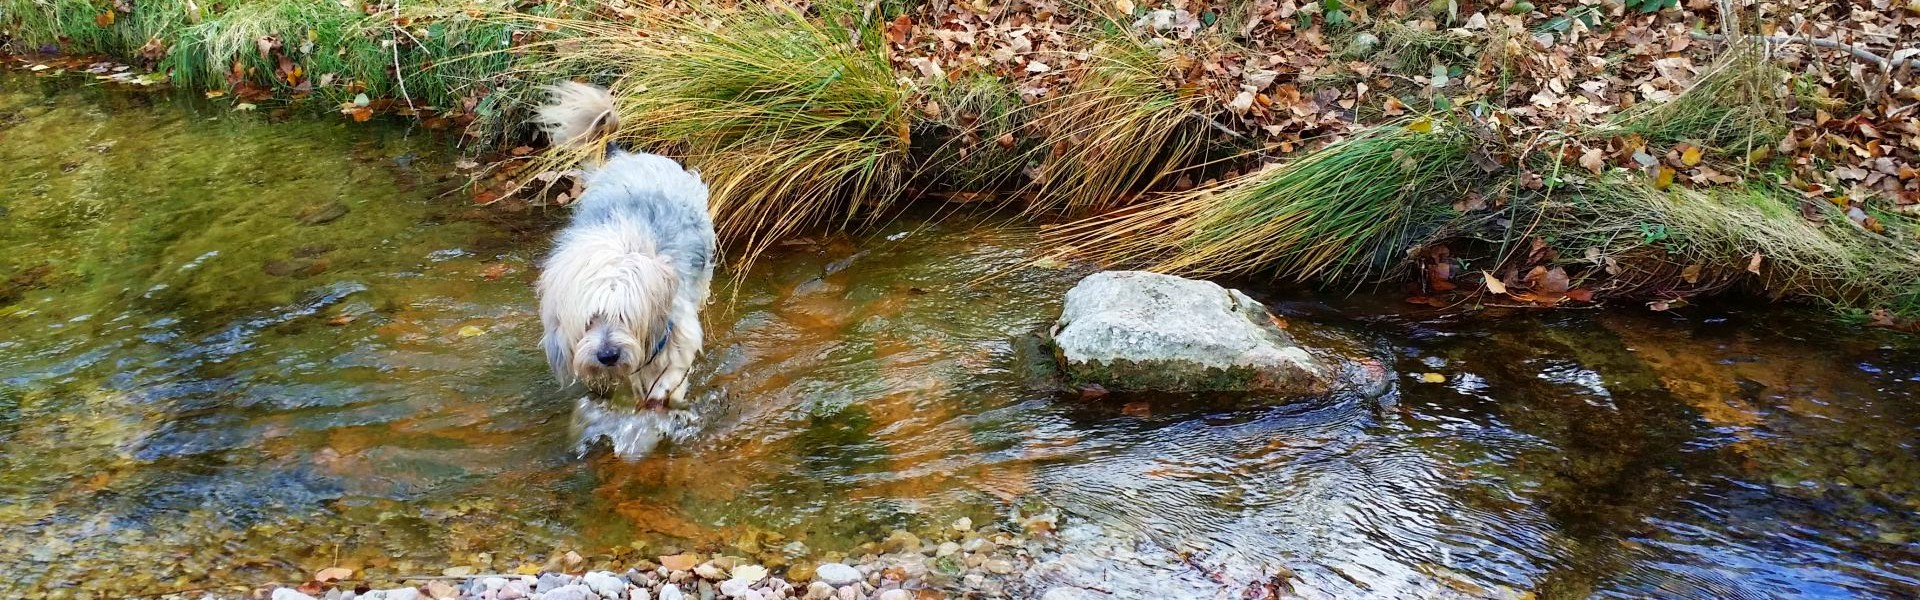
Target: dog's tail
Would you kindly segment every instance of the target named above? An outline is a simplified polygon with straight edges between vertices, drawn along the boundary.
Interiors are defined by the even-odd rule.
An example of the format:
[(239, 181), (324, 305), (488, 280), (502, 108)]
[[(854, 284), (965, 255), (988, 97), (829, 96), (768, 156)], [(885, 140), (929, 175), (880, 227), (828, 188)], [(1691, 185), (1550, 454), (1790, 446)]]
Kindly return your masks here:
[(550, 97), (549, 103), (538, 109), (534, 121), (548, 136), (552, 145), (557, 148), (572, 148), (587, 147), (604, 139), (619, 129), (619, 118), (612, 95), (606, 88), (570, 81), (565, 81), (545, 88)]

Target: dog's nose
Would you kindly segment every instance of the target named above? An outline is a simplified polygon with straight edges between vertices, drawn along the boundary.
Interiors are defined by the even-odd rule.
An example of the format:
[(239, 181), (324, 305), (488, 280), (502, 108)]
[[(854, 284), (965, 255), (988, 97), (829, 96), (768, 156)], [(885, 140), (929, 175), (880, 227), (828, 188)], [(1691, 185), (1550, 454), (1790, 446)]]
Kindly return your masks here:
[(612, 367), (619, 361), (622, 352), (617, 348), (601, 349), (596, 355), (597, 361), (604, 366)]

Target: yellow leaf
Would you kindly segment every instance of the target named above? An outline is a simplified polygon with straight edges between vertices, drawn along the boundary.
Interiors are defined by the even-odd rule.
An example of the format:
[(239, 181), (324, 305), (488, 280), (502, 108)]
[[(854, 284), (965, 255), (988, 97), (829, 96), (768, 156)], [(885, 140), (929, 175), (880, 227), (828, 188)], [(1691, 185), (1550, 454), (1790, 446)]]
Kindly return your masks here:
[(477, 326), (471, 325), (460, 328), (457, 333), (461, 337), (472, 337), (481, 335), (485, 333), (485, 330)]
[(1703, 152), (1701, 148), (1697, 146), (1688, 145), (1681, 153), (1681, 161), (1683, 165), (1690, 167), (1694, 166), (1700, 163), (1703, 157)]
[(1676, 170), (1669, 166), (1660, 165), (1655, 174), (1653, 185), (1657, 190), (1666, 190), (1672, 185), (1677, 174)]
[(1434, 124), (1431, 118), (1421, 118), (1410, 123), (1407, 127), (1408, 130), (1418, 133), (1431, 133), (1434, 129)]
[(1443, 383), (1447, 380), (1443, 374), (1427, 372), (1420, 375), (1421, 381), (1425, 383)]
[(1762, 265), (1763, 258), (1763, 254), (1756, 251), (1752, 255), (1746, 269), (1747, 271), (1756, 275), (1761, 275), (1760, 269)]
[(350, 578), (353, 574), (353, 570), (348, 568), (338, 567), (330, 567), (332, 568), (321, 569), (313, 575), (313, 580), (324, 582), (338, 581)]
[(205, 93), (205, 98), (212, 99), (222, 97), (226, 95), (226, 92), (223, 90), (212, 90)]
[(1682, 272), (1682, 278), (1689, 284), (1697, 284), (1701, 276), (1702, 266), (1699, 264), (1691, 264), (1684, 268)]
[(1486, 271), (1482, 271), (1485, 286), (1489, 292), (1496, 294), (1508, 294), (1507, 290), (1502, 282), (1490, 273)]

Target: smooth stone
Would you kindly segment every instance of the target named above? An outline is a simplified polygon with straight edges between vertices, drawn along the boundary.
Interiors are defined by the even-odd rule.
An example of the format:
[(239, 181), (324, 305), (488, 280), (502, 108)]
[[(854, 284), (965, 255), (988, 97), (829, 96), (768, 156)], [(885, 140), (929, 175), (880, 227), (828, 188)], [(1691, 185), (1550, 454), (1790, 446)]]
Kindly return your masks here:
[(729, 579), (721, 583), (719, 587), (719, 592), (728, 597), (737, 597), (750, 589), (752, 583), (739, 579)]
[(1067, 292), (1061, 314), (1051, 330), (1052, 345), (1069, 378), (1076, 384), (1095, 384), (1117, 391), (1199, 392), (1204, 391), (1255, 391), (1299, 395), (1328, 393), (1340, 371), (1332, 363), (1300, 346), (1263, 305), (1244, 294), (1210, 282), (1140, 271), (1106, 271), (1087, 276)]
[(879, 594), (876, 600), (914, 600), (914, 594), (902, 589), (890, 589)]
[(499, 577), (487, 577), (480, 580), (479, 582), (483, 589), (492, 590), (501, 590), (510, 583), (505, 578)]
[(471, 575), (475, 572), (475, 568), (471, 566), (456, 566), (443, 569), (443, 575), (450, 577), (465, 577)]
[(859, 600), (862, 594), (860, 589), (857, 586), (849, 585), (837, 589), (834, 597), (838, 600)]
[(426, 583), (427, 596), (435, 600), (457, 600), (459, 593), (457, 589), (452, 585), (444, 581), (437, 580)]
[(670, 583), (663, 586), (659, 592), (659, 600), (684, 600), (684, 594), (677, 585)]
[(384, 595), (387, 600), (418, 600), (420, 597), (419, 589), (411, 587), (403, 587), (386, 590)]
[(961, 517), (953, 522), (951, 526), (955, 531), (964, 532), (973, 530), (973, 521), (968, 517)]
[(769, 574), (767, 569), (763, 566), (747, 564), (749, 565), (738, 565), (730, 571), (730, 578), (738, 580), (744, 580), (750, 583), (756, 583), (766, 578)]
[(499, 591), (497, 596), (498, 600), (521, 600), (531, 596), (532, 588), (527, 582), (519, 580), (510, 581)]
[(832, 596), (835, 591), (834, 587), (824, 582), (818, 581), (810, 583), (804, 596), (805, 600), (824, 600)]
[(717, 580), (722, 579), (726, 577), (726, 571), (720, 567), (710, 562), (698, 565), (694, 569), (695, 574), (704, 579)]
[(1078, 588), (1069, 588), (1064, 587), (1050, 589), (1041, 596), (1041, 600), (1089, 600), (1093, 597), (1085, 591)]
[(573, 584), (542, 593), (541, 600), (595, 600), (599, 597), (591, 591), (586, 585)]
[(997, 545), (985, 538), (973, 538), (962, 544), (961, 549), (966, 552), (973, 553), (990, 553), (997, 550)]
[(570, 585), (574, 582), (574, 578), (568, 575), (555, 573), (544, 573), (539, 576), (536, 586), (536, 589), (543, 592), (554, 590)]
[(839, 563), (824, 563), (817, 566), (814, 571), (814, 578), (835, 587), (846, 586), (863, 580), (864, 576), (855, 568)]
[(961, 546), (953, 542), (943, 542), (938, 547), (936, 551), (936, 557), (943, 557), (952, 555), (961, 551)]
[(609, 572), (596, 571), (587, 573), (582, 579), (582, 583), (597, 595), (604, 599), (618, 599), (627, 588), (627, 583), (619, 577)]
[(316, 600), (314, 597), (290, 588), (276, 588), (271, 595), (271, 600)]
[(651, 595), (647, 589), (636, 587), (630, 589), (629, 600), (651, 600)]

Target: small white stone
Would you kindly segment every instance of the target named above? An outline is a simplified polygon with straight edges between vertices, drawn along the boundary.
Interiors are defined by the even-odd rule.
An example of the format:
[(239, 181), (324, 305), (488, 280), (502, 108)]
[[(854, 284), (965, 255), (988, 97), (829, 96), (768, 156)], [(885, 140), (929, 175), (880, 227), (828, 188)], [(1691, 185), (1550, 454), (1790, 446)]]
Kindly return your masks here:
[(768, 574), (768, 570), (764, 566), (748, 564), (736, 566), (730, 573), (731, 579), (744, 580), (750, 583), (756, 583), (766, 578)]
[(632, 587), (629, 591), (629, 600), (651, 600), (651, 595), (649, 591), (645, 589), (636, 587)]
[(665, 585), (660, 589), (659, 600), (684, 600), (684, 595), (677, 585), (669, 583)]
[(912, 593), (902, 589), (890, 589), (879, 594), (876, 600), (915, 600)]
[(386, 590), (385, 596), (386, 600), (418, 600), (420, 597), (419, 591), (415, 588), (409, 587), (405, 587)]
[(971, 531), (973, 528), (973, 521), (968, 517), (961, 517), (952, 523), (951, 527), (956, 531), (962, 531), (960, 532)]
[(824, 563), (817, 566), (814, 575), (815, 579), (836, 587), (849, 585), (861, 581), (864, 577), (857, 569), (840, 563)]
[(587, 573), (582, 579), (583, 583), (600, 598), (607, 599), (619, 598), (626, 589), (627, 585), (625, 581), (610, 572), (597, 571)]
[(505, 587), (508, 583), (507, 579), (500, 577), (486, 577), (480, 582), (484, 589), (491, 590), (499, 590)]
[(936, 557), (942, 557), (954, 554), (961, 550), (960, 545), (953, 542), (944, 542), (938, 546), (936, 553)]
[(835, 598), (838, 600), (858, 600), (862, 595), (860, 590), (857, 586), (849, 585), (840, 588), (836, 591)]
[(313, 597), (290, 588), (276, 588), (271, 596), (271, 600), (315, 600)]
[(695, 574), (704, 579), (715, 580), (723, 579), (726, 575), (724, 570), (710, 562), (699, 564), (694, 569)]
[(821, 581), (814, 581), (810, 583), (804, 596), (805, 600), (824, 600), (830, 597), (834, 594), (835, 590), (833, 586)]

